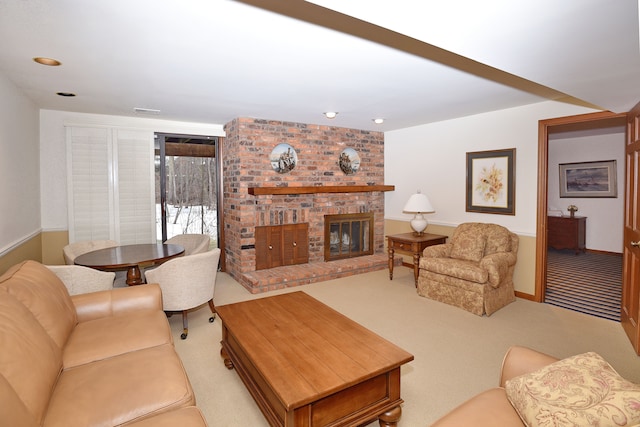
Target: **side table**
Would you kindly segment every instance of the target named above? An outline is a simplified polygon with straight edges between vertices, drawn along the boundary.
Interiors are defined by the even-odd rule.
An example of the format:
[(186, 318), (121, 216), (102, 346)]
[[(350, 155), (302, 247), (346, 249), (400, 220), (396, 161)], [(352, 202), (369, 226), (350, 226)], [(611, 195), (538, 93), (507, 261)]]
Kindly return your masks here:
[(429, 246), (446, 243), (447, 236), (425, 233), (421, 235), (412, 232), (386, 236), (388, 241), (389, 271), (390, 280), (393, 280), (394, 256), (395, 250), (403, 251), (412, 253), (413, 257), (415, 286), (417, 287), (419, 272), (419, 263), (420, 257), (424, 249)]

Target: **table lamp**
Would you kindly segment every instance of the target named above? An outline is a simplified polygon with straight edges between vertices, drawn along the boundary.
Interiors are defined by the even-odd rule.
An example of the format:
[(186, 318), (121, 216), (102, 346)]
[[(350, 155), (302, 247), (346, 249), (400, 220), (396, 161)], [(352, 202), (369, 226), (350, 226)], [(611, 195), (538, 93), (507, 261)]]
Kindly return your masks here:
[(423, 194), (418, 189), (417, 193), (412, 195), (404, 207), (403, 211), (412, 213), (416, 213), (414, 217), (410, 222), (412, 228), (415, 232), (416, 235), (421, 236), (429, 223), (423, 215), (423, 213), (430, 213), (435, 212), (427, 196)]

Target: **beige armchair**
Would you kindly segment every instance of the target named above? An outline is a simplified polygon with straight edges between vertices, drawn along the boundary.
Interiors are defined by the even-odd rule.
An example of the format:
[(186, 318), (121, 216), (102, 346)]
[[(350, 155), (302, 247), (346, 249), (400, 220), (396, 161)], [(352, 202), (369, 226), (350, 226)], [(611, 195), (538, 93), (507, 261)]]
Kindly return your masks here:
[(83, 254), (100, 249), (119, 246), (117, 242), (113, 240), (90, 240), (88, 241), (80, 241), (68, 244), (63, 249), (63, 256), (67, 265), (74, 265), (75, 258)]
[(513, 277), (519, 242), (518, 236), (502, 226), (483, 223), (465, 223), (458, 226), (450, 240), (446, 243), (425, 248), (419, 264), (420, 268), (417, 291), (419, 295), (461, 308), (478, 315), (491, 314), (515, 300)]
[(208, 251), (211, 243), (210, 235), (200, 234), (181, 234), (170, 238), (164, 243), (169, 244), (175, 244), (183, 246), (185, 249), (184, 255), (190, 255), (204, 252)]
[(115, 276), (115, 272), (107, 272), (76, 265), (47, 265), (46, 267), (58, 276), (64, 284), (70, 295), (74, 295), (105, 290), (109, 290), (113, 288)]
[(183, 321), (183, 332), (180, 337), (185, 340), (188, 335), (188, 322), (187, 311), (208, 302), (213, 316), (208, 319), (212, 323), (215, 318), (215, 307), (213, 301), (218, 264), (220, 256), (220, 248), (215, 248), (209, 251), (197, 254), (184, 256), (172, 259), (151, 270), (145, 271), (147, 283), (158, 283), (162, 291), (163, 301), (163, 310), (167, 312), (181, 312)]

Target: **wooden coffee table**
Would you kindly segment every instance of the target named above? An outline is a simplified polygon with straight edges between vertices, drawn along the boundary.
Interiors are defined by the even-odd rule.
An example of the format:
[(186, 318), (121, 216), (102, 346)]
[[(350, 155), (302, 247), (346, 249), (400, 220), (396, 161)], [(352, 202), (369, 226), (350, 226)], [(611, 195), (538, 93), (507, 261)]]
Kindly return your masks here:
[(301, 291), (216, 307), (216, 311), (222, 321), (222, 356), (227, 369), (235, 368), (271, 426), (303, 427), (320, 426), (358, 426), (378, 419), (380, 426), (396, 426), (401, 415), (400, 380), (400, 366), (414, 359), (412, 355)]

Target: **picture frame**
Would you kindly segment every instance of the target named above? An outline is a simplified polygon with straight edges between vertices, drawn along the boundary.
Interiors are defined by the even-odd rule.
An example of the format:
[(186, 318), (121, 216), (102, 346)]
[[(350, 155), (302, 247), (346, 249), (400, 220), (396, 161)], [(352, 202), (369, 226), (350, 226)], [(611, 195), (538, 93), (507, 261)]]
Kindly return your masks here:
[(494, 214), (515, 215), (515, 164), (516, 148), (471, 152), (466, 152), (466, 212), (472, 212)]
[(617, 169), (616, 160), (607, 160), (605, 161), (593, 161), (587, 162), (565, 163), (559, 164), (559, 176), (560, 198), (613, 198), (617, 197)]

